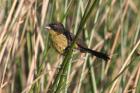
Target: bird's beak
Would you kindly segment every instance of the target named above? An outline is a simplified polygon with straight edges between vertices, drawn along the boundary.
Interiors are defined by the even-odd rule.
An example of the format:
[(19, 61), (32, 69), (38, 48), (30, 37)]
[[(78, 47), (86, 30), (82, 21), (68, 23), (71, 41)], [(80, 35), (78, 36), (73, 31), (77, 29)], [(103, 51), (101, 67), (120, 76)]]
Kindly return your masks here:
[(52, 28), (48, 25), (44, 27), (46, 28), (45, 29), (51, 30), (50, 29)]

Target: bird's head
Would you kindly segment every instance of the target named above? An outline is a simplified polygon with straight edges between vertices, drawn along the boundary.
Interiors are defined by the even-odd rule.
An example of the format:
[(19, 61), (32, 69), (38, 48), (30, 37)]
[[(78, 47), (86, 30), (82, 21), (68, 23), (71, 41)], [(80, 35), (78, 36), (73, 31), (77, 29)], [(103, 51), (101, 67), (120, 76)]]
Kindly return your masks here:
[(50, 31), (53, 31), (59, 33), (63, 33), (64, 32), (64, 28), (63, 24), (59, 23), (52, 23), (47, 25), (44, 27)]

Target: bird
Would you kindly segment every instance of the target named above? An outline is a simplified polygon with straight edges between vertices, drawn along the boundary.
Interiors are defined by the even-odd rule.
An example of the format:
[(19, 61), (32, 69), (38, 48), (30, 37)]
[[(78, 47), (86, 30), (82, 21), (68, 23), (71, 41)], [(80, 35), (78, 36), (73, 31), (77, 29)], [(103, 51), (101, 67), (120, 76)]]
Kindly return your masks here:
[[(57, 52), (63, 55), (66, 51), (69, 46), (70, 46), (73, 41), (75, 37), (73, 33), (72, 33), (68, 30), (65, 28), (63, 24), (58, 22), (54, 22), (54, 23), (47, 24), (45, 27), (46, 30), (47, 28), (47, 32), (49, 32), (52, 42), (53, 45)], [(93, 56), (95, 56), (102, 59), (106, 61), (107, 61), (111, 58), (105, 53), (99, 52), (95, 50), (90, 49), (86, 46), (87, 45), (81, 42), (83, 42), (82, 39), (80, 39), (78, 38), (74, 46), (74, 49), (78, 50), (83, 53), (89, 53)]]

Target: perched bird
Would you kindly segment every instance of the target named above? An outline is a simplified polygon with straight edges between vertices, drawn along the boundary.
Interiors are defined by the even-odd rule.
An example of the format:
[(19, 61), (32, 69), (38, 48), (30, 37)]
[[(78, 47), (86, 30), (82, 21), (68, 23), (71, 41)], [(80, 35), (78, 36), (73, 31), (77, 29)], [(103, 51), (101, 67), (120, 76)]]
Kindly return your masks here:
[[(72, 40), (73, 42), (74, 36), (74, 35), (67, 30), (63, 25), (64, 24), (58, 23), (52, 23), (50, 24), (49, 24), (46, 26), (45, 27), (49, 33), (50, 33), (54, 48), (61, 54), (64, 54), (66, 50), (71, 44)], [(110, 59), (108, 55), (104, 53), (95, 51), (96, 50), (92, 50), (88, 48), (87, 47), (86, 45), (82, 43), (81, 39), (78, 39), (76, 42), (75, 46), (73, 47), (83, 53), (90, 53), (92, 55), (105, 60), (106, 61)]]

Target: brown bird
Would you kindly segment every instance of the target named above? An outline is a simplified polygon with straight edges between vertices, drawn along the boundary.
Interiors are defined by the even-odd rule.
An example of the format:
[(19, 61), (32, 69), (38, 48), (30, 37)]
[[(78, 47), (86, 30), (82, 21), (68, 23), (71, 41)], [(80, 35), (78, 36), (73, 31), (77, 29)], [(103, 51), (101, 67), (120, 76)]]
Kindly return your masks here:
[[(66, 50), (71, 44), (72, 40), (73, 42), (74, 36), (74, 35), (68, 31), (68, 30), (64, 28), (63, 24), (59, 23), (52, 23), (50, 24), (45, 27), (48, 31), (50, 33), (54, 48), (61, 54), (64, 54)], [(95, 51), (96, 50), (92, 50), (88, 48), (87, 47), (86, 45), (82, 43), (81, 39), (78, 39), (76, 42), (76, 43), (74, 47), (75, 49), (80, 50), (80, 52), (86, 53), (90, 53), (92, 55), (105, 60), (106, 61), (110, 59), (108, 55), (104, 53)]]

